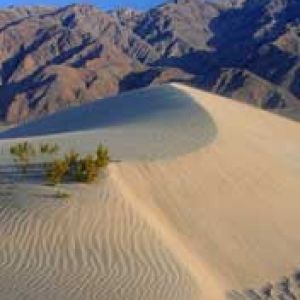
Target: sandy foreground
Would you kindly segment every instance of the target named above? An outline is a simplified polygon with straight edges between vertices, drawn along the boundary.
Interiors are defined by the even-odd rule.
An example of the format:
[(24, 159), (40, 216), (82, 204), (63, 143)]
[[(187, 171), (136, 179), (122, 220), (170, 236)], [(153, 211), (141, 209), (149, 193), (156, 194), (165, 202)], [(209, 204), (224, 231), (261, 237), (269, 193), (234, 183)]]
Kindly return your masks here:
[[(119, 104), (112, 99), (108, 103), (73, 109), (1, 134), (0, 201), (0, 299), (64, 299), (185, 300), (208, 299), (299, 299), (300, 293), (298, 288), (300, 260), (300, 124), (260, 110), (182, 85), (175, 85), (143, 90), (123, 95), (126, 104), (120, 109), (122, 122), (116, 123), (112, 112), (104, 119), (99, 119), (99, 114), (107, 109), (115, 112)], [(35, 143), (56, 141), (64, 151), (75, 147), (83, 152), (89, 151), (103, 140), (111, 148), (113, 158), (120, 161), (111, 164), (103, 178), (93, 185), (65, 185), (60, 188), (71, 192), (71, 199), (55, 199), (55, 189), (11, 175), (7, 166), (11, 162), (7, 151), (10, 144), (27, 138)], [(146, 100), (143, 105), (131, 101), (138, 98)], [(72, 122), (77, 124), (76, 132), (72, 132)], [(90, 110), (90, 118), (84, 118)]]

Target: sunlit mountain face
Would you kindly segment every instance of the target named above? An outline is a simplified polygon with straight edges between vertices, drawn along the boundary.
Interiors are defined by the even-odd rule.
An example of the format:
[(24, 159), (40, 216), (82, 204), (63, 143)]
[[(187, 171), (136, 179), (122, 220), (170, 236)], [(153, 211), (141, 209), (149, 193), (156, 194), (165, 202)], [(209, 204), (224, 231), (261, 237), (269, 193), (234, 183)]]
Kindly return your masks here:
[(0, 111), (2, 121), (18, 122), (48, 114), (69, 106), (76, 105), (136, 88), (173, 81), (185, 82), (204, 89), (240, 100), (267, 109), (283, 111), (287, 115), (297, 116), (300, 92), (298, 75), (300, 71), (299, 60), (299, 2), (294, 0), (286, 1), (231, 0), (217, 1), (189, 0), (170, 1), (147, 10), (138, 10), (125, 8), (106, 11), (90, 5), (72, 5), (59, 7), (35, 6), (3, 9), (0, 13), (1, 64)]

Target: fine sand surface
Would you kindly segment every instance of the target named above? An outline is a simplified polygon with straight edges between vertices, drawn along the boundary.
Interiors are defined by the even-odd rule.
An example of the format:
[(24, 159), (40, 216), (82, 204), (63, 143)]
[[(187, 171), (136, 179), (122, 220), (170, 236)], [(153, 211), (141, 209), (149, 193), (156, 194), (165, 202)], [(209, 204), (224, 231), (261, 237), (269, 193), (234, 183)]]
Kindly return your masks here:
[[(64, 111), (4, 132), (0, 132), (0, 139), (2, 139), (2, 148), (7, 144), (11, 143), (10, 139), (15, 138), (28, 140), (30, 137), (39, 142), (57, 141), (62, 147), (64, 151), (74, 148), (84, 152), (89, 152), (101, 142), (105, 143), (110, 149), (114, 159), (133, 160), (172, 158), (195, 150), (213, 140), (217, 131), (209, 114), (187, 94), (170, 86), (166, 85), (161, 87), (148, 88), (122, 94), (116, 97), (108, 98), (79, 107), (75, 107)], [(8, 139), (6, 143), (4, 139)]]
[[(29, 124), (2, 134), (1, 149), (2, 178), (0, 198), (0, 299), (105, 299), (140, 300), (253, 299), (299, 299), (300, 233), (300, 124), (266, 112), (182, 85), (177, 84), (125, 94), (123, 100), (144, 96), (146, 102), (137, 109), (127, 107), (131, 100), (122, 109), (122, 122), (112, 125), (112, 114), (98, 121), (98, 114), (103, 111), (98, 102), (88, 114), (85, 110), (79, 122), (80, 108)], [(7, 152), (9, 145), (25, 138), (27, 133), (34, 144), (45, 140), (58, 142), (64, 150), (75, 147), (83, 152), (91, 151), (102, 139), (110, 146), (114, 159), (122, 161), (112, 163), (99, 182), (89, 186), (71, 184), (60, 187), (72, 193), (70, 199), (55, 199), (55, 189), (30, 181), (20, 182), (5, 165), (10, 163)], [(104, 105), (116, 108), (116, 102)], [(72, 124), (78, 132), (71, 132)], [(150, 99), (155, 101), (154, 110)], [(114, 98), (106, 101), (119, 101)]]

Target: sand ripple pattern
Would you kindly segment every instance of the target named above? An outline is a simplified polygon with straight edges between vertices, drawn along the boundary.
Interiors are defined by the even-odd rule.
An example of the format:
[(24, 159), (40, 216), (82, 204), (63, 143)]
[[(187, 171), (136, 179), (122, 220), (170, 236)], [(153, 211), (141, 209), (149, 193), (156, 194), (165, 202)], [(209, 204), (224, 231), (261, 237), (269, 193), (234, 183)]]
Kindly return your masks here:
[(54, 199), (51, 195), (51, 191), (40, 188), (36, 190), (23, 186), (17, 186), (12, 182), (2, 180), (0, 198), (0, 290), (1, 300), (37, 299), (66, 300), (70, 299), (135, 300), (147, 299), (168, 300), (198, 299), (199, 294), (195, 284), (187, 271), (177, 263), (169, 251), (146, 223), (131, 208), (113, 186), (106, 184), (97, 189), (97, 195), (92, 199), (86, 196), (91, 194), (88, 187), (77, 193), (75, 199), (64, 200)]

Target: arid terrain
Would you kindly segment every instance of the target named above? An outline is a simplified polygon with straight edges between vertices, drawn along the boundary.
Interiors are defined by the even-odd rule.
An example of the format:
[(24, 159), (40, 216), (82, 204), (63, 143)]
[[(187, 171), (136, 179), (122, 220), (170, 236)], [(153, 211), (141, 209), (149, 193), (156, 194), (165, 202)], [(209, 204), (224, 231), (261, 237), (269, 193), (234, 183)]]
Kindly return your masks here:
[(300, 70), (299, 60), (300, 4), (298, 0), (178, 0), (170, 1), (145, 11), (138, 11), (127, 8), (111, 11), (105, 11), (90, 5), (70, 5), (62, 7), (33, 6), (29, 7), (11, 7), (0, 10), (0, 120), (10, 123), (17, 123), (49, 114), (70, 106), (78, 105), (140, 87), (175, 81), (185, 82), (194, 86), (255, 105), (265, 109), (278, 111), (289, 117), (298, 119), (300, 106), (299, 74)]
[[(300, 299), (299, 277), (300, 243), (299, 235), (300, 155), (300, 127), (299, 123), (248, 105), (180, 84), (172, 84), (138, 90), (63, 111), (0, 133), (1, 158), (0, 163), (0, 292), (2, 300), (26, 299), (30, 300), (41, 299), (181, 300), (258, 299)], [(112, 161), (96, 183), (88, 184), (64, 183), (56, 187), (44, 185), (40, 178), (15, 173), (9, 150), (11, 145), (25, 140), (35, 144), (47, 141), (58, 143), (62, 151), (74, 148), (82, 153), (90, 152), (101, 141), (110, 148)], [(69, 193), (70, 197), (63, 199), (56, 197), (58, 188)]]

